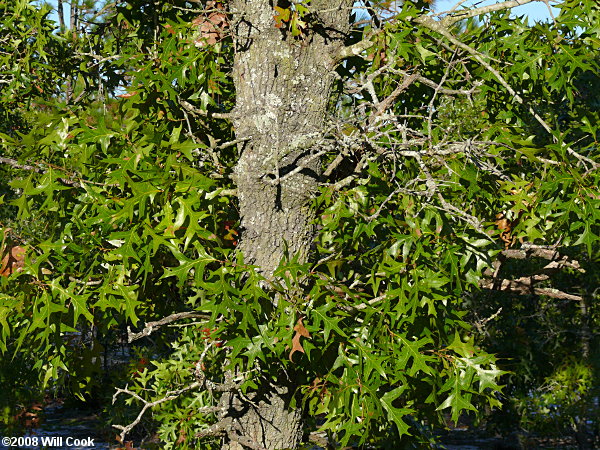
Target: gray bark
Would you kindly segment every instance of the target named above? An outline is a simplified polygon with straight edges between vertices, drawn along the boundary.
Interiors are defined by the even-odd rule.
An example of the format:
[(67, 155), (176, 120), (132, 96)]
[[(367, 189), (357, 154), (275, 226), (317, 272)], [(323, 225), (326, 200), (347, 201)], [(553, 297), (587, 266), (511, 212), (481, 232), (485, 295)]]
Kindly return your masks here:
[(230, 393), (225, 394), (220, 401), (220, 406), (226, 408), (226, 417), (231, 425), (227, 432), (227, 442), (222, 446), (222, 450), (242, 450), (248, 447), (256, 449), (292, 449), (297, 448), (301, 441), (303, 432), (302, 411), (298, 408), (290, 408), (289, 402), (293, 394), (289, 387), (267, 384), (262, 386), (262, 392), (255, 394), (251, 394), (246, 398)]
[[(334, 80), (335, 56), (342, 46), (350, 25), (351, 0), (312, 0), (310, 10), (319, 17), (310, 23), (319, 23), (318, 29), (307, 30), (302, 36), (294, 38), (289, 32), (275, 27), (273, 2), (266, 0), (234, 0), (231, 4), (232, 19), (231, 24), (234, 34), (235, 54), (233, 75), (236, 89), (235, 127), (236, 139), (247, 139), (241, 150), (235, 173), (241, 219), (241, 239), (239, 248), (243, 253), (246, 262), (258, 266), (263, 275), (270, 277), (287, 251), (290, 256), (299, 255), (300, 262), (307, 260), (315, 235), (314, 226), (315, 213), (309, 206), (318, 186), (320, 166), (318, 158), (309, 161), (311, 153), (315, 151), (315, 143), (323, 136), (327, 109)], [(221, 400), (228, 403), (227, 418), (234, 419), (238, 443), (230, 438), (223, 448), (230, 450), (248, 447), (275, 449), (298, 448), (302, 437), (302, 411), (289, 407), (289, 400), (296, 390), (292, 380), (279, 386), (267, 385), (251, 400), (227, 393)], [(305, 168), (290, 176), (284, 176), (300, 166)]]
[[(247, 262), (259, 266), (263, 273), (269, 275), (277, 266), (287, 246), (290, 256), (299, 253), (302, 259), (306, 259), (314, 236), (313, 226), (314, 213), (308, 206), (318, 184), (320, 162), (316, 159), (309, 163), (311, 142), (322, 136), (326, 112), (334, 79), (335, 54), (340, 50), (344, 33), (348, 31), (351, 0), (311, 1), (312, 10), (342, 8), (321, 15), (323, 36), (307, 29), (307, 36), (296, 38), (274, 26), (274, 11), (269, 0), (236, 0), (232, 6), (236, 39), (236, 52), (234, 64), (234, 78), (236, 89), (236, 118), (234, 125), (237, 139), (251, 138), (242, 148), (236, 171), (236, 176), (243, 234), (240, 246)], [(277, 183), (279, 179), (300, 165), (307, 165), (306, 169)]]

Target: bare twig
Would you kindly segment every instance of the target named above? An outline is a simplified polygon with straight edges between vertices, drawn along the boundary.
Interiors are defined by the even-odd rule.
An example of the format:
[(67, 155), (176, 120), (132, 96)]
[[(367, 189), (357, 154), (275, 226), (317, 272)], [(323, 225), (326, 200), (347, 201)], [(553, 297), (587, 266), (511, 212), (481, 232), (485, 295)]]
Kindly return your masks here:
[(103, 280), (96, 280), (84, 281), (71, 276), (69, 276), (69, 280), (78, 284), (86, 286), (92, 286), (99, 285), (103, 283)]
[(401, 84), (388, 96), (383, 100), (376, 106), (376, 110), (369, 116), (369, 125), (372, 125), (378, 117), (382, 115), (395, 101), (399, 95), (403, 92), (413, 83), (418, 79), (419, 75), (418, 73), (412, 73), (414, 74), (407, 75)]
[(144, 405), (135, 420), (126, 426), (118, 425), (113, 425), (113, 427), (121, 430), (120, 438), (122, 443), (124, 441), (125, 437), (142, 419), (147, 410), (168, 401), (176, 399), (183, 393), (199, 388), (202, 385), (198, 382), (195, 382), (181, 389), (170, 391), (167, 392), (164, 397), (152, 402), (147, 401), (134, 392), (126, 388), (123, 389), (117, 388), (116, 392), (113, 396), (113, 405), (116, 401), (118, 396), (123, 393), (132, 396), (144, 404)]
[(171, 323), (175, 321), (190, 318), (205, 318), (207, 321), (211, 316), (194, 311), (187, 312), (183, 312), (172, 314), (160, 320), (147, 323), (142, 331), (137, 333), (133, 333), (129, 327), (127, 328), (128, 334), (128, 342), (131, 343), (134, 341), (148, 336), (157, 329), (163, 326)]
[[(455, 7), (449, 12), (447, 16), (442, 19), (442, 24), (447, 28), (462, 20), (496, 11), (510, 9), (530, 3), (534, 1), (544, 1), (542, 0), (511, 0), (508, 1), (497, 3), (487, 6), (466, 10), (462, 10), (458, 12), (452, 12), (457, 8)], [(445, 13), (441, 13), (437, 15), (442, 15)]]
[[(446, 95), (464, 95), (468, 96), (471, 95), (477, 91), (482, 83), (478, 82), (473, 83), (473, 87), (467, 90), (463, 89), (451, 89), (442, 87), (441, 84), (436, 82), (421, 75), (417, 73), (417, 77), (416, 80), (429, 87), (436, 90), (440, 93)], [(409, 73), (403, 70), (394, 68), (390, 70), (390, 72), (405, 76)]]
[(396, 189), (387, 196), (384, 200), (379, 206), (376, 212), (369, 216), (366, 220), (369, 222), (371, 222), (379, 217), (386, 203), (388, 202), (395, 196), (400, 192), (400, 189)]
[(484, 333), (485, 327), (487, 323), (493, 320), (499, 316), (502, 311), (503, 307), (500, 307), (496, 312), (489, 317), (483, 319), (477, 320), (474, 324), (477, 329), (480, 333)]
[(236, 114), (232, 113), (224, 113), (212, 112), (206, 111), (196, 107), (190, 103), (180, 98), (179, 97), (179, 102), (182, 107), (189, 112), (193, 114), (220, 119), (232, 119), (236, 118)]
[[(25, 170), (30, 171), (41, 174), (46, 174), (47, 170), (34, 166), (27, 164), (21, 164), (17, 161), (10, 158), (0, 157), (0, 164), (5, 164), (17, 169)], [(58, 178), (56, 179), (66, 185), (76, 187), (81, 187), (80, 181), (67, 178)], [(80, 180), (86, 182), (88, 182), (84, 180)]]

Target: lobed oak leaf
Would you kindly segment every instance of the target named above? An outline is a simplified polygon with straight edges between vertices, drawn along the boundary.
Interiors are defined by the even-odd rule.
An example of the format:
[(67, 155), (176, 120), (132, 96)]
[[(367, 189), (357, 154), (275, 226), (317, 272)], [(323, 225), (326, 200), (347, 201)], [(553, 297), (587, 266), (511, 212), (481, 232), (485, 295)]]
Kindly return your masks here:
[(283, 8), (275, 5), (274, 9), (277, 14), (273, 16), (273, 17), (275, 21), (275, 27), (278, 28), (282, 28), (284, 24), (284, 22), (288, 22), (290, 19), (290, 9), (288, 8)]
[(292, 348), (289, 355), (289, 359), (293, 362), (293, 354), (297, 351), (302, 353), (306, 353), (305, 352), (300, 341), (301, 337), (310, 338), (310, 334), (303, 324), (303, 319), (304, 318), (300, 317), (297, 322), (296, 326), (294, 328), (295, 334), (292, 340)]

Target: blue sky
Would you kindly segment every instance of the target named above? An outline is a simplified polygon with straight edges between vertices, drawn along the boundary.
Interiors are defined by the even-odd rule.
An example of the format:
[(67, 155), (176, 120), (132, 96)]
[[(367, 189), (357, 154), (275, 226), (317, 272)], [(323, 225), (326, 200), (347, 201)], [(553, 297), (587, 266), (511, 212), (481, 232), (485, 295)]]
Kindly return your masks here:
[[(536, 1), (519, 7), (513, 8), (512, 15), (519, 16), (523, 15), (527, 16), (530, 24), (534, 22), (552, 20), (546, 4), (540, 1)], [(436, 10), (439, 12), (450, 10), (459, 0), (438, 0), (436, 4)], [(474, 6), (486, 6), (490, 4), (499, 3), (499, 1), (491, 1), (487, 0), (483, 1), (471, 0), (464, 1), (464, 6), (470, 7)], [(553, 13), (556, 17), (559, 12), (558, 8), (553, 8)]]

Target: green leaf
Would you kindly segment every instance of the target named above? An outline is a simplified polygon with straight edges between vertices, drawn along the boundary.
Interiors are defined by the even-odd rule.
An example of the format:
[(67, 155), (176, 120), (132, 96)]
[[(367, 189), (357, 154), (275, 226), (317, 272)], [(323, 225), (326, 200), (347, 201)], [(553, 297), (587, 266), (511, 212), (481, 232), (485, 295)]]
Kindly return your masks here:
[[(310, 313), (313, 318), (314, 322), (313, 326), (317, 329), (321, 329), (321, 323), (324, 337), (324, 343), (328, 342), (332, 330), (342, 337), (347, 337), (346, 333), (338, 325), (342, 318), (343, 317), (331, 317), (329, 314), (336, 306), (332, 303), (328, 303), (314, 309)], [(336, 307), (336, 312), (342, 314)]]
[(409, 360), (412, 360), (412, 364), (408, 369), (408, 374), (411, 376), (415, 376), (420, 370), (425, 374), (433, 374), (433, 369), (426, 363), (434, 361), (432, 356), (427, 356), (421, 353), (421, 348), (433, 342), (431, 338), (425, 337), (418, 340), (410, 340), (402, 335), (398, 335), (397, 338), (402, 345), (398, 357), (397, 363), (400, 370), (403, 370), (407, 367)]
[(396, 425), (400, 436), (407, 435), (411, 435), (408, 431), (410, 426), (402, 419), (416, 412), (412, 409), (406, 408), (398, 408), (393, 405), (394, 401), (399, 398), (406, 388), (405, 386), (400, 386), (388, 392), (381, 397), (380, 401), (383, 407), (388, 414), (388, 416)]

